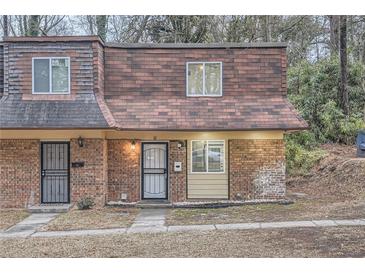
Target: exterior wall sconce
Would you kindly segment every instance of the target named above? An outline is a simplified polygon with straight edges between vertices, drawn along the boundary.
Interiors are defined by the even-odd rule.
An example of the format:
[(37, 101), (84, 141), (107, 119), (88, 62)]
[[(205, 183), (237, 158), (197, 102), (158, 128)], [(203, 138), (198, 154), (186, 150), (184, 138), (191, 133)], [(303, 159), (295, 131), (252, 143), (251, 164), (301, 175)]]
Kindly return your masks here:
[(185, 146), (185, 141), (179, 140), (177, 142), (178, 144), (177, 145), (179, 149), (186, 147)]
[(134, 151), (136, 147), (136, 141), (133, 139), (131, 142), (131, 149)]
[(83, 147), (84, 145), (84, 139), (80, 136), (79, 135), (78, 142), (79, 147)]

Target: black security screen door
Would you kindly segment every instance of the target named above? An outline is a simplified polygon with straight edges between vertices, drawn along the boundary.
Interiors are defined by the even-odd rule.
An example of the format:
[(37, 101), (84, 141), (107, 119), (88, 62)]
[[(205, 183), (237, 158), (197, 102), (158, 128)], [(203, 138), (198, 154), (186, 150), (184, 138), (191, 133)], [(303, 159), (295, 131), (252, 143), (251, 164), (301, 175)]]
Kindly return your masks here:
[(43, 142), (41, 145), (41, 203), (69, 203), (69, 143), (65, 142)]

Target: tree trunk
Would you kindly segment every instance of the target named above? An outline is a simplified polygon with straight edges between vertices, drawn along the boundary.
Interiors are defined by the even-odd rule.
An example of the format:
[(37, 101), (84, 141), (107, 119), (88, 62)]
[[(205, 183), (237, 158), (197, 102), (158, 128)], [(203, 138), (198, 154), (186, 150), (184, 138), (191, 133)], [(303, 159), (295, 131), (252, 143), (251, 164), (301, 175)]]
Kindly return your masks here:
[(271, 15), (268, 15), (264, 16), (265, 23), (264, 28), (265, 28), (264, 30), (265, 36), (264, 40), (266, 40), (263, 42), (271, 42), (271, 24), (270, 19)]
[(28, 35), (31, 36), (38, 36), (39, 34), (39, 15), (31, 15), (29, 19), (28, 28)]
[(345, 115), (348, 116), (349, 114), (349, 102), (347, 84), (347, 16), (340, 16), (340, 70), (341, 74), (340, 91), (340, 95), (339, 97), (340, 101), (340, 105)]
[(107, 16), (105, 15), (98, 15), (97, 17), (96, 15), (96, 20), (97, 34), (101, 37), (103, 41), (106, 41), (107, 29)]
[(339, 16), (331, 15), (330, 17), (329, 15), (330, 27), (330, 45), (331, 55), (336, 55), (338, 54), (339, 46)]
[(3, 36), (4, 38), (8, 37), (8, 29), (9, 31), (8, 22), (8, 17), (9, 16), (5, 15), (3, 17)]

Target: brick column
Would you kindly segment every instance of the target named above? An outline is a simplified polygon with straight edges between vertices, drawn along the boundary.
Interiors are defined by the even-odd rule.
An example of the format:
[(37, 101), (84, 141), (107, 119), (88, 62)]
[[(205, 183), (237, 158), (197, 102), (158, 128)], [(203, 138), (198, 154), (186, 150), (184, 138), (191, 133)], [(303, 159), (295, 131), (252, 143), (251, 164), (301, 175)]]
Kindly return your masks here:
[(229, 140), (230, 182), (230, 199), (236, 200), (239, 199), (270, 199), (281, 198), (285, 196), (285, 149), (283, 140)]
[[(187, 154), (186, 141), (184, 147), (178, 147), (179, 142), (175, 141), (171, 141), (169, 144), (169, 198), (171, 202), (181, 202), (186, 200), (187, 175), (187, 171), (186, 152)], [(176, 161), (182, 163), (182, 172), (174, 172), (174, 162)]]

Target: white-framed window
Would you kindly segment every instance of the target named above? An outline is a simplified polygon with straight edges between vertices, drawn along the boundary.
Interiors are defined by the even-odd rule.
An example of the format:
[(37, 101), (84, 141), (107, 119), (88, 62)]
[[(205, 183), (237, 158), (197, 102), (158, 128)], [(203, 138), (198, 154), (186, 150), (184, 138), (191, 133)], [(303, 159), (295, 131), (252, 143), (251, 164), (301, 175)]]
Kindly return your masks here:
[(225, 173), (225, 142), (222, 140), (191, 140), (191, 169), (192, 173)]
[(222, 62), (186, 62), (186, 92), (187, 96), (222, 96)]
[(70, 57), (33, 57), (32, 60), (32, 94), (70, 94)]

